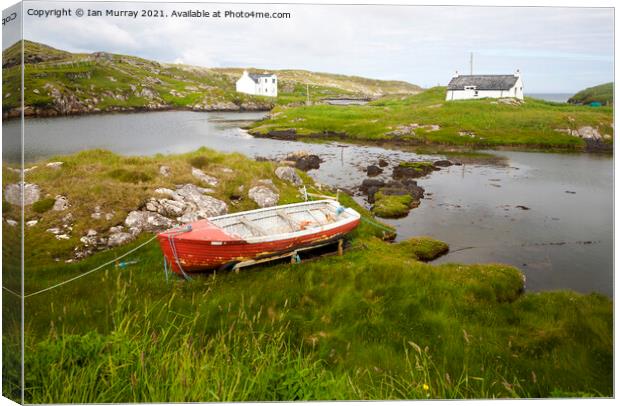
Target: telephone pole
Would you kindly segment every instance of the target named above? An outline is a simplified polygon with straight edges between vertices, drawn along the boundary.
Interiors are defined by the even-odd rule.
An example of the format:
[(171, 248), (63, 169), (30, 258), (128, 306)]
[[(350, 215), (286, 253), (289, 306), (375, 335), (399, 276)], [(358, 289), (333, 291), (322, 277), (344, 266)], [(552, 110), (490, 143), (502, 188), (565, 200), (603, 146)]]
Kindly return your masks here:
[(473, 64), (474, 62), (473, 63), (474, 58), (473, 53), (472, 51), (470, 54), (470, 75), (473, 75)]

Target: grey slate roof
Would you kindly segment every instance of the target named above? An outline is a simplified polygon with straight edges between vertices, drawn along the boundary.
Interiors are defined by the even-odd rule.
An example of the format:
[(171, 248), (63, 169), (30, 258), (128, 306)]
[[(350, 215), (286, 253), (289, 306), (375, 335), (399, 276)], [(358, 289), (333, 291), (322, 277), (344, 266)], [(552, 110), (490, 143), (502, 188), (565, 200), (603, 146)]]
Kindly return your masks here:
[(518, 78), (513, 75), (461, 75), (452, 78), (448, 85), (448, 90), (464, 90), (464, 86), (476, 86), (476, 90), (509, 90), (514, 86)]
[(258, 82), (260, 78), (271, 77), (274, 75), (272, 74), (258, 74), (250, 73), (249, 76), (254, 82), (258, 83)]

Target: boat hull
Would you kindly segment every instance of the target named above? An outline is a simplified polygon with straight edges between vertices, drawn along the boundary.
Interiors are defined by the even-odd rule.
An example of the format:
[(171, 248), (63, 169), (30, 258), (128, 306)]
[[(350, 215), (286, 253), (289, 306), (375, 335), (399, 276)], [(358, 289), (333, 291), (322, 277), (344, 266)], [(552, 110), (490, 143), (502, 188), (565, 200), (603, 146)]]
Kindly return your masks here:
[(179, 274), (209, 270), (232, 266), (237, 263), (274, 257), (301, 249), (322, 245), (340, 239), (358, 226), (360, 221), (359, 217), (343, 224), (309, 233), (293, 234), (288, 238), (280, 238), (269, 240), (252, 242), (241, 239), (233, 239), (214, 241), (207, 238), (194, 238), (184, 236), (183, 232), (170, 230), (158, 235), (160, 246), (165, 257), (174, 272)]

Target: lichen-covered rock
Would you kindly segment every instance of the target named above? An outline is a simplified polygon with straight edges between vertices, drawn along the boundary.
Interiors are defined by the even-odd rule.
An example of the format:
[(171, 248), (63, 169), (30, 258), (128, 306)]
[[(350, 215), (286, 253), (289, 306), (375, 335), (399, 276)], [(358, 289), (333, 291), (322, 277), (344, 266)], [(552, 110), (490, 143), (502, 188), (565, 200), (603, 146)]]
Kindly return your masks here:
[(175, 225), (173, 221), (157, 213), (146, 211), (131, 211), (125, 220), (125, 225), (130, 228), (134, 228), (141, 231), (156, 232), (163, 231)]
[[(19, 206), (22, 204), (21, 199), (21, 189), (20, 185), (23, 183), (15, 183), (17, 184), (10, 184), (5, 187), (4, 194), (4, 199), (10, 204)], [(24, 205), (30, 205), (36, 202), (40, 199), (40, 195), (41, 193), (40, 188), (37, 184), (24, 183), (23, 186), (23, 194)]]
[(275, 173), (277, 177), (281, 179), (292, 183), (295, 185), (299, 186), (303, 184), (303, 182), (301, 178), (294, 169), (288, 166), (283, 166), (276, 168)]
[(112, 247), (114, 247), (122, 245), (127, 243), (131, 241), (135, 238), (132, 234), (125, 232), (120, 232), (112, 234), (111, 234), (107, 241), (107, 246)]
[(584, 126), (582, 127), (581, 127), (577, 130), (572, 132), (572, 136), (577, 136), (584, 139), (600, 140), (602, 137), (598, 129), (590, 126)]
[(65, 162), (51, 162), (46, 164), (46, 167), (57, 170), (61, 168), (64, 163)]
[(171, 171), (170, 167), (163, 165), (159, 167), (159, 171), (161, 175), (165, 177), (169, 177), (171, 175)]
[(176, 190), (173, 200), (180, 201), (186, 204), (185, 214), (195, 213), (198, 218), (206, 218), (226, 214), (228, 211), (228, 207), (225, 202), (207, 195), (202, 194), (211, 191), (208, 189), (201, 188), (191, 184), (186, 184)]
[(182, 215), (186, 208), (186, 204), (181, 201), (172, 200), (168, 199), (159, 199), (151, 198), (146, 204), (145, 208), (149, 211), (156, 212), (165, 216), (170, 217), (177, 217)]
[(7, 219), (5, 220), (8, 225), (12, 227), (17, 226), (18, 222), (12, 219)]
[(69, 206), (69, 202), (67, 198), (66, 197), (61, 195), (56, 195), (55, 200), (52, 210), (57, 211), (62, 211), (66, 210)]
[(270, 180), (262, 180), (258, 182), (261, 184), (252, 188), (248, 191), (248, 196), (261, 208), (274, 206), (278, 203), (279, 199), (279, 195), (276, 188)]
[(220, 182), (214, 177), (206, 174), (201, 170), (197, 168), (192, 167), (192, 175), (201, 181), (210, 186), (216, 186)]

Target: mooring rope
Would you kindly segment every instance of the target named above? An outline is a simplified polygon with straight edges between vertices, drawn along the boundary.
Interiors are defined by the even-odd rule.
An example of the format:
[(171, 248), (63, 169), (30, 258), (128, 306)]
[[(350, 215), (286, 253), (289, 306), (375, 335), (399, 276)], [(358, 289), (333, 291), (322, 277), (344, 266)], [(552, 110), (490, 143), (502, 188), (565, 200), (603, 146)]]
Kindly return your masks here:
[[(190, 232), (192, 229), (191, 225), (187, 225), (187, 226), (179, 230), (172, 232), (168, 233), (167, 236), (171, 250), (177, 265), (184, 278), (187, 280), (191, 280), (190, 276), (184, 271), (177, 253), (176, 244), (174, 238), (176, 236), (183, 233)], [(166, 272), (167, 275), (167, 268), (165, 268)], [(164, 260), (165, 262), (165, 257)]]
[[(119, 260), (140, 249), (150, 243), (157, 238), (157, 234), (145, 242), (121, 255), (105, 263), (100, 265), (93, 269), (62, 282), (60, 282), (47, 288), (28, 294), (24, 295), (23, 298), (28, 298), (54, 289), (81, 278), (86, 276), (111, 264)], [(2, 288), (7, 291), (21, 298), (22, 296), (16, 292), (15, 292), (4, 286)]]

